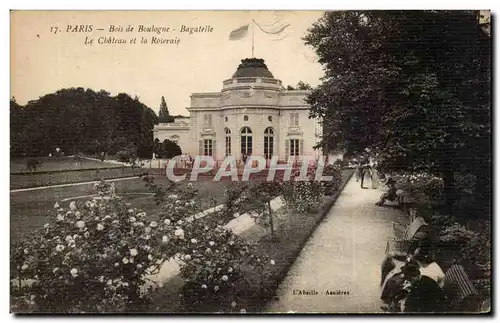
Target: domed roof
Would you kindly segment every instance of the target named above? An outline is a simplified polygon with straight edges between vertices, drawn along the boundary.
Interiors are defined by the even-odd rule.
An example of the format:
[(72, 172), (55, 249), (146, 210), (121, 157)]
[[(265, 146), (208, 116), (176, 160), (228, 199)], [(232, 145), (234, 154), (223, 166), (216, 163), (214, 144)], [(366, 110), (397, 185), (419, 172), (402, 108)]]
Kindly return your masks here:
[(248, 58), (241, 60), (241, 64), (238, 66), (237, 71), (233, 74), (232, 78), (253, 77), (259, 77), (274, 78), (272, 74), (268, 69), (265, 63), (264, 64), (264, 59), (254, 58)]

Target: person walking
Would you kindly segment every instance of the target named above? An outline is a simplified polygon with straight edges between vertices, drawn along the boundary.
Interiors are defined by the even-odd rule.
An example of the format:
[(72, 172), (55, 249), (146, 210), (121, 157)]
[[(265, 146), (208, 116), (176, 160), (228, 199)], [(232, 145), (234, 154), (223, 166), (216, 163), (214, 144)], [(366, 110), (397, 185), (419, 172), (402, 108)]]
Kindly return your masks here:
[(360, 166), (358, 162), (356, 162), (354, 170), (356, 179), (356, 182), (359, 182), (361, 176), (360, 175)]
[[(364, 188), (368, 189), (370, 187), (371, 183), (371, 169), (370, 165), (365, 165), (365, 167), (363, 167), (363, 173), (362, 178), (361, 187)], [(368, 187), (364, 187), (364, 183), (368, 182), (369, 180), (370, 182), (368, 185)]]
[(378, 189), (379, 185), (379, 180), (378, 171), (374, 165), (371, 170), (372, 172), (371, 178), (372, 184), (372, 189)]
[(364, 170), (365, 172), (364, 168), (365, 166), (361, 164), (359, 167), (359, 175), (361, 179), (361, 188), (364, 188), (363, 183), (364, 185)]

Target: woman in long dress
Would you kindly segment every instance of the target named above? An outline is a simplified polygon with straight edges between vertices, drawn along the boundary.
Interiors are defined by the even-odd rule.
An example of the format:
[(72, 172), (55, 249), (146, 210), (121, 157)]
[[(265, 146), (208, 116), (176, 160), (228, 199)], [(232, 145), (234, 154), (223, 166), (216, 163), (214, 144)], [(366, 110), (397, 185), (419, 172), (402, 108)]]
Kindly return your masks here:
[(373, 189), (377, 189), (379, 186), (379, 178), (377, 169), (374, 167), (372, 167), (372, 179), (371, 177), (372, 183), (372, 187)]
[(364, 174), (363, 175), (364, 177), (363, 184), (367, 186), (368, 189), (372, 183), (371, 184), (372, 171), (370, 165), (367, 165), (364, 170)]

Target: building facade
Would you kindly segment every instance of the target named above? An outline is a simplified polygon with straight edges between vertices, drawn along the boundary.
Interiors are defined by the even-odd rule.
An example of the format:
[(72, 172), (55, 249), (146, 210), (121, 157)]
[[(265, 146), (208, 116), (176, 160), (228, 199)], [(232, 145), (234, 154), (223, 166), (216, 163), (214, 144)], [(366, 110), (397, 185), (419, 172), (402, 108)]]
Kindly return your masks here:
[(244, 154), (248, 156), (262, 156), (269, 159), (273, 156), (278, 156), (280, 160), (287, 160), (291, 156), (311, 156), (316, 158), (323, 153), (312, 148), (321, 140), (322, 130), (319, 120), (309, 117), (309, 108), (305, 100), (310, 91), (292, 90), (285, 90), (281, 81), (275, 78), (265, 64), (263, 59), (252, 58), (242, 60), (232, 78), (223, 81), (221, 92), (205, 93), (192, 93), (191, 104), (187, 109), (191, 118), (178, 120), (174, 123), (160, 124), (154, 128), (154, 137), (162, 142), (167, 139), (177, 142), (184, 154), (212, 156), (217, 160), (222, 160), (228, 155), (240, 160)]

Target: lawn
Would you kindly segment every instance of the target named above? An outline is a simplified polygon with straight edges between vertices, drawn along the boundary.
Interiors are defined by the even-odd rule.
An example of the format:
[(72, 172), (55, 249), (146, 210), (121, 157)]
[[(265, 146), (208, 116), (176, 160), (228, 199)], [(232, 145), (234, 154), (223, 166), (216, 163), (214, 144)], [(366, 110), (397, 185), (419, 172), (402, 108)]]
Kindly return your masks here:
[(112, 179), (135, 176), (143, 172), (147, 172), (154, 175), (160, 171), (157, 169), (133, 169), (129, 167), (120, 168), (102, 169), (72, 170), (51, 173), (17, 174), (10, 174), (10, 187), (12, 190), (16, 189), (37, 187), (44, 186), (64, 184), (86, 182), (94, 181), (98, 179)]
[[(81, 185), (50, 188), (30, 191), (14, 192), (10, 192), (10, 210), (11, 242), (15, 241), (41, 227), (49, 220), (51, 216), (55, 216), (53, 209), (55, 202), (66, 204), (66, 206), (73, 200), (87, 200), (88, 196), (96, 193), (93, 184), (83, 184)], [(125, 201), (132, 204), (136, 208), (142, 209), (148, 214), (157, 212), (156, 206), (152, 195), (144, 193), (149, 193), (143, 180), (139, 178), (135, 178), (115, 182), (117, 193), (122, 194)], [(224, 193), (227, 183), (221, 182), (203, 181), (191, 182), (199, 191), (202, 205), (207, 208), (220, 204), (224, 201)], [(155, 176), (155, 182), (159, 184), (167, 184), (168, 178), (161, 176)], [(186, 180), (182, 185), (188, 185)]]
[[(73, 157), (38, 157), (37, 159), (41, 162), (41, 166), (35, 172), (61, 171), (66, 170), (77, 170), (86, 169), (107, 168), (118, 168), (122, 166), (105, 162), (86, 159), (82, 159), (81, 163), (76, 161)], [(26, 166), (27, 158), (16, 158), (10, 160), (10, 173), (28, 173)]]

